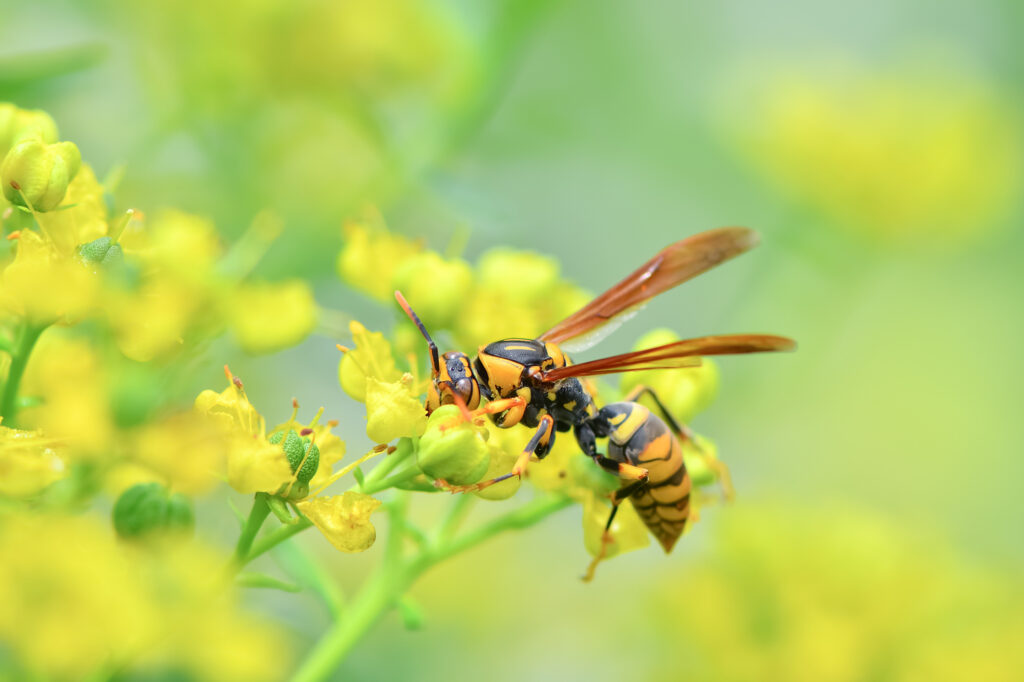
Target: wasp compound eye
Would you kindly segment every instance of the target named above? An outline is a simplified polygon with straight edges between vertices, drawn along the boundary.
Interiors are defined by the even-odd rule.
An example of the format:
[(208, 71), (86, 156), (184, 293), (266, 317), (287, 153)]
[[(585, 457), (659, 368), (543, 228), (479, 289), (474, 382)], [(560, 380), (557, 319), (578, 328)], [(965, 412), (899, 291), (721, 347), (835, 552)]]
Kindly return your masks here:
[(473, 381), (468, 378), (461, 378), (454, 383), (453, 390), (467, 403), (473, 391)]

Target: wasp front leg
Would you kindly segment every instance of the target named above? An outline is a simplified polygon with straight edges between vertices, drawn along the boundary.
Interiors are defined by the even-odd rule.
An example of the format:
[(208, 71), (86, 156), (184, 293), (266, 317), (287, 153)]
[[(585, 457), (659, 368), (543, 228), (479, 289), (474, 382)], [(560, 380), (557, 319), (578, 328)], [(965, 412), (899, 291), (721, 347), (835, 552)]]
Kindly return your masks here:
[(544, 415), (541, 419), (538, 428), (518, 458), (512, 470), (506, 474), (489, 480), (467, 485), (452, 485), (441, 479), (435, 480), (434, 486), (455, 493), (479, 491), (513, 477), (522, 477), (533, 454), (539, 449), (543, 452), (546, 452), (554, 435), (554, 419), (549, 415)]

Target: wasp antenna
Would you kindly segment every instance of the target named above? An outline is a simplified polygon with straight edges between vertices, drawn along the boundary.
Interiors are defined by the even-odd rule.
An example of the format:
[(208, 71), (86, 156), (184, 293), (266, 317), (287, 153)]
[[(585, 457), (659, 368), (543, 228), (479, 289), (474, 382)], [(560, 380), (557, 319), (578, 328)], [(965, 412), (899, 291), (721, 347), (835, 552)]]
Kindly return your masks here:
[(396, 299), (406, 314), (414, 323), (418, 328), (428, 343), (430, 351), (433, 378), (438, 378), (440, 371), (438, 349), (420, 319), (412, 309), (400, 291), (396, 290), (394, 293)]

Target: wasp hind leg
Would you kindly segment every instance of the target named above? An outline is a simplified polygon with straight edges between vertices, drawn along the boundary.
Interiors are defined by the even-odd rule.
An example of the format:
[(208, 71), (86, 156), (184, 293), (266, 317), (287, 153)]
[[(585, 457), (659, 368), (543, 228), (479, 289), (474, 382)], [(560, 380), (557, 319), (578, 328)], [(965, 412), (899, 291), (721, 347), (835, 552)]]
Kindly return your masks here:
[(585, 575), (580, 579), (584, 582), (592, 581), (598, 564), (606, 558), (608, 548), (613, 541), (610, 529), (622, 501), (631, 496), (647, 484), (646, 478), (632, 482), (611, 494), (612, 508), (602, 534), (600, 551), (594, 557), (589, 565)]
[(489, 480), (467, 485), (452, 485), (441, 479), (434, 480), (435, 487), (455, 493), (473, 492), (479, 491), (513, 477), (522, 477), (532, 456), (540, 445), (545, 453), (554, 435), (554, 420), (549, 414), (541, 418), (538, 428), (518, 458), (512, 470), (508, 473)]
[(728, 467), (721, 461), (711, 456), (701, 447), (696, 438), (696, 434), (686, 426), (679, 423), (663, 404), (654, 390), (648, 386), (642, 384), (637, 386), (624, 398), (624, 402), (636, 402), (645, 394), (649, 396), (657, 406), (665, 422), (678, 438), (691, 442), (703, 462), (715, 475), (721, 488), (723, 498), (727, 501), (734, 499), (735, 493)]

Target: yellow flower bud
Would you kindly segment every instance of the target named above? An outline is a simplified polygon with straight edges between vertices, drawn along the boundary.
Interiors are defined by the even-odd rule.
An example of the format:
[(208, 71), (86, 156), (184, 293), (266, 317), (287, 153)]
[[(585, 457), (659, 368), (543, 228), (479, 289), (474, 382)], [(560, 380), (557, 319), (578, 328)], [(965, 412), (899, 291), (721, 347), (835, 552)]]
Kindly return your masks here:
[(316, 305), (309, 285), (301, 280), (292, 280), (288, 282), (247, 284), (240, 286), (235, 293), (228, 310), (229, 323), (241, 347), (251, 353), (270, 353), (298, 344), (314, 329), (317, 317)]
[(340, 551), (351, 553), (364, 551), (374, 544), (376, 537), (376, 531), (370, 520), (371, 514), (380, 506), (381, 502), (365, 494), (349, 491), (339, 496), (321, 497), (298, 502), (296, 506), (325, 536)]
[(426, 430), (418, 445), (417, 454), (417, 465), (429, 477), (443, 480), (455, 485), (466, 485), (482, 480), (489, 467), (492, 449), (488, 444), (485, 431), (463, 421), (458, 408), (453, 405), (443, 405), (432, 413), (428, 421)]
[(402, 375), (397, 368), (388, 342), (380, 332), (369, 332), (363, 325), (354, 320), (350, 324), (350, 330), (356, 347), (345, 352), (339, 366), (339, 380), (342, 388), (349, 396), (361, 402), (366, 402), (367, 378), (372, 377), (384, 383), (398, 381)]
[(46, 112), (39, 110), (23, 110), (9, 103), (0, 103), (0, 161), (13, 146), (20, 142), (30, 139), (37, 139), (48, 144), (56, 142), (58, 136), (57, 127), (53, 119)]
[(79, 170), (81, 158), (78, 148), (71, 142), (47, 144), (37, 139), (30, 139), (14, 146), (8, 153), (0, 167), (0, 179), (5, 197), (13, 203), (31, 208), (40, 212), (51, 211), (59, 206), (64, 197), (69, 185)]
[(411, 394), (410, 389), (412, 381), (411, 375), (406, 374), (397, 382), (382, 382), (371, 376), (366, 379), (367, 435), (373, 442), (386, 443), (401, 437), (419, 437), (427, 426), (427, 419), (425, 409), (421, 400)]
[(473, 285), (473, 274), (469, 264), (460, 259), (446, 260), (434, 251), (426, 251), (413, 256), (397, 267), (392, 280), (392, 288), (402, 291), (428, 329), (447, 328), (463, 307), (465, 297)]

